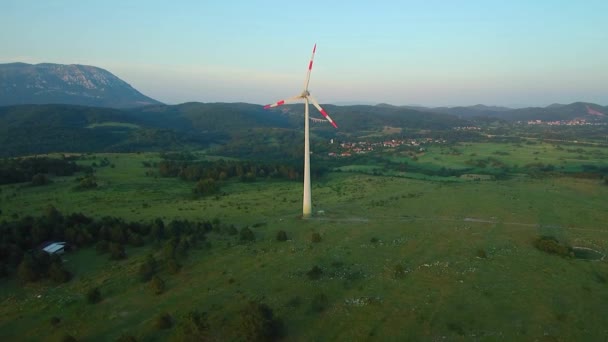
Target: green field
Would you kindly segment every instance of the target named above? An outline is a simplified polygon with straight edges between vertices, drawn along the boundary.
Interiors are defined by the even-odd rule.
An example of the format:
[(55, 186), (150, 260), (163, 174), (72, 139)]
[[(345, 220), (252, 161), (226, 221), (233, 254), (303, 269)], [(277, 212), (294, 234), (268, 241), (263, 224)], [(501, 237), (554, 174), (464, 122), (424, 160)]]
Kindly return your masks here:
[[(558, 176), (535, 178), (521, 175), (498, 181), (456, 182), (451, 179), (362, 174), (382, 166), (350, 165), (313, 182), (314, 218), (300, 220), (302, 184), (284, 181), (228, 182), (222, 186), (221, 195), (195, 199), (191, 191), (195, 183), (147, 175), (143, 162), (159, 161), (158, 153), (92, 155), (78, 162), (87, 166), (105, 157), (114, 165), (96, 169), (97, 189), (76, 192), (76, 177), (55, 177), (49, 186), (3, 185), (0, 189), (1, 220), (9, 220), (26, 215), (40, 215), (50, 203), (63, 213), (79, 212), (96, 217), (111, 215), (134, 221), (161, 219), (217, 220), (240, 228), (248, 226), (255, 232), (256, 242), (239, 242), (237, 237), (211, 232), (206, 246), (191, 251), (179, 274), (160, 273), (168, 285), (165, 294), (154, 295), (147, 284), (137, 280), (137, 270), (147, 254), (160, 252), (154, 244), (127, 249), (128, 259), (115, 262), (89, 248), (65, 254), (65, 266), (76, 275), (68, 284), (34, 283), (23, 286), (14, 278), (0, 279), (0, 338), (5, 341), (59, 340), (67, 333), (81, 340), (108, 341), (129, 333), (141, 340), (162, 341), (176, 337), (176, 327), (161, 331), (154, 329), (154, 319), (167, 311), (178, 322), (188, 312), (194, 310), (208, 313), (211, 340), (239, 340), (239, 312), (248, 300), (264, 301), (285, 324), (286, 340), (305, 341), (344, 340), (402, 340), (449, 341), (480, 340), (598, 341), (608, 339), (608, 320), (604, 313), (608, 298), (608, 264), (605, 259), (592, 261), (547, 254), (535, 248), (532, 242), (541, 235), (551, 235), (566, 244), (608, 253), (608, 188), (601, 180)], [(418, 163), (451, 168), (467, 167), (466, 160), (494, 157), (509, 165), (541, 163), (576, 168), (583, 164), (607, 166), (608, 150), (597, 147), (578, 147), (543, 144), (470, 144), (450, 148), (434, 146), (418, 158)], [(92, 285), (100, 287), (103, 299), (99, 304), (87, 304), (83, 295)], [(278, 230), (286, 230), (289, 240), (281, 243), (274, 238)], [(319, 279), (312, 279), (307, 274), (316, 265), (323, 271)], [(311, 234), (320, 233), (322, 242), (311, 243)], [(55, 327), (50, 322), (51, 316), (61, 318)]]

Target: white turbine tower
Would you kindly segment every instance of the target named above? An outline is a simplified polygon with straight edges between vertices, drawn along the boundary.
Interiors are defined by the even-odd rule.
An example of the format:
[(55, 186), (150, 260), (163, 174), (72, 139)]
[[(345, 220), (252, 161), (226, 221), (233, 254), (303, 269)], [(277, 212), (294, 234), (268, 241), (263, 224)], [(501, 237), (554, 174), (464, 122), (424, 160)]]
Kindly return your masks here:
[(304, 88), (301, 94), (287, 99), (279, 101), (273, 104), (267, 105), (264, 108), (266, 109), (283, 105), (288, 102), (304, 99), (305, 109), (305, 133), (304, 156), (304, 178), (303, 201), (303, 218), (309, 218), (312, 212), (311, 195), (310, 166), (309, 124), (309, 102), (311, 102), (328, 121), (337, 129), (337, 125), (329, 116), (326, 112), (312, 96), (308, 90), (313, 61), (316, 49), (316, 43), (313, 48), (312, 55), (308, 67), (308, 69), (304, 84)]

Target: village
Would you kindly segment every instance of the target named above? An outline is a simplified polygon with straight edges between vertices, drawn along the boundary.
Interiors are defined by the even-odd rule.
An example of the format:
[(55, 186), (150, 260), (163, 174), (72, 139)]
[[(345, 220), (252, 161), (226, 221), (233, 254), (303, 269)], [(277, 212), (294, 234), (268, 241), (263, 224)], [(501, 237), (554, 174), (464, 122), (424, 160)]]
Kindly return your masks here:
[(518, 124), (537, 125), (560, 126), (593, 126), (606, 125), (606, 123), (589, 121), (585, 119), (575, 119), (571, 120), (559, 120), (549, 121), (535, 120), (521, 121), (517, 121)]
[[(446, 139), (421, 138), (416, 139), (394, 139), (372, 142), (368, 141), (350, 142), (339, 143), (339, 152), (329, 152), (327, 156), (334, 157), (350, 157), (356, 154), (364, 154), (379, 151), (383, 151), (402, 147), (415, 149), (419, 152), (424, 152), (425, 148), (424, 145), (434, 144), (446, 144)], [(334, 144), (333, 138), (330, 143)]]

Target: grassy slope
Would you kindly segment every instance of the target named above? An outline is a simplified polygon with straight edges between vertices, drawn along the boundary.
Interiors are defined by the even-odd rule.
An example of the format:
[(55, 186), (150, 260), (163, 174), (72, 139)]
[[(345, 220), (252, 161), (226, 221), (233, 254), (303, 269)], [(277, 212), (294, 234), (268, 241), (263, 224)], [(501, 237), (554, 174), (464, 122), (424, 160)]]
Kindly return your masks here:
[[(534, 163), (552, 164), (558, 167), (562, 166), (567, 167), (572, 164), (586, 164), (597, 165), (601, 164), (606, 165), (608, 158), (608, 150), (604, 148), (569, 145), (561, 146), (562, 149), (558, 149), (556, 144), (539, 143), (530, 145), (524, 144), (475, 143), (467, 143), (458, 145), (455, 149), (462, 154), (449, 154), (449, 148), (443, 148), (439, 146), (432, 146), (424, 156), (420, 157), (419, 162), (424, 163), (431, 163), (440, 166), (455, 168), (463, 168), (468, 166), (464, 163), (468, 160), (484, 159), (490, 157), (495, 158), (510, 166), (521, 166)], [(509, 153), (504, 156), (499, 153)], [(581, 152), (576, 152), (579, 148)]]
[[(153, 160), (154, 155), (106, 155), (116, 167), (98, 169), (99, 190), (73, 192), (73, 179), (59, 179), (44, 189), (4, 185), (0, 194), (3, 218), (15, 213), (37, 214), (50, 202), (63, 212), (79, 211), (97, 216), (114, 215), (133, 220), (157, 218), (218, 219), (241, 227), (263, 221), (267, 224), (254, 229), (258, 242), (238, 246), (233, 238), (211, 235), (212, 248), (193, 251), (180, 275), (162, 274), (168, 285), (167, 292), (157, 297), (134, 278), (138, 263), (154, 246), (129, 251), (128, 260), (116, 263), (87, 249), (67, 256), (67, 267), (78, 275), (72, 282), (58, 286), (29, 285), (24, 288), (13, 282), (1, 279), (0, 336), (10, 340), (38, 340), (43, 336), (59, 337), (67, 332), (85, 340), (111, 340), (127, 332), (148, 340), (165, 340), (172, 332), (158, 333), (152, 329), (152, 321), (160, 312), (169, 312), (175, 317), (193, 309), (209, 312), (213, 332), (219, 336), (233, 337), (235, 316), (245, 299), (262, 299), (285, 321), (291, 340), (361, 340), (369, 337), (402, 339), (485, 339), (530, 340), (546, 338), (598, 340), (608, 337), (607, 320), (602, 314), (607, 298), (608, 263), (564, 259), (541, 253), (532, 247), (531, 241), (540, 234), (551, 234), (569, 243), (608, 251), (607, 217), (608, 187), (598, 185), (598, 181), (558, 178), (541, 180), (523, 179), (475, 183), (442, 183), (408, 179), (336, 173), (312, 185), (315, 208), (326, 213), (306, 222), (298, 219), (302, 191), (299, 183), (283, 182), (243, 184), (235, 183), (225, 186), (226, 197), (191, 200), (190, 191), (194, 184), (172, 179), (144, 177), (143, 160)], [(93, 284), (101, 287), (105, 300), (94, 306), (84, 303), (83, 292)], [(311, 312), (311, 299), (321, 292), (329, 299), (328, 308), (320, 313)], [(304, 274), (315, 264), (325, 271), (321, 280), (311, 281)], [(273, 240), (278, 229), (286, 230), (291, 241), (281, 243)], [(401, 265), (409, 272), (402, 278), (394, 278), (394, 266)], [(320, 232), (324, 241), (316, 244), (310, 243), (311, 232)], [(494, 146), (475, 146), (477, 155), (494, 150)], [(48, 323), (51, 316), (63, 318), (57, 329)], [(487, 259), (476, 258), (479, 248), (487, 252)]]

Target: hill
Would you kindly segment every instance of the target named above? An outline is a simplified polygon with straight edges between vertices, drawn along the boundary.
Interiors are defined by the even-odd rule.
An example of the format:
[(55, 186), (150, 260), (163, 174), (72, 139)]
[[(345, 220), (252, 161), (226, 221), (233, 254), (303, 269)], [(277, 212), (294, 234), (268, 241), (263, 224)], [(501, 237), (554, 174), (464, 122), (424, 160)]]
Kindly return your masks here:
[[(203, 148), (211, 143), (223, 144), (229, 140), (247, 140), (238, 145), (250, 145), (252, 136), (262, 135), (271, 140), (297, 139), (290, 133), (300, 133), (303, 125), (303, 105), (286, 106), (275, 110), (264, 110), (262, 106), (244, 103), (193, 103), (174, 105), (155, 105), (137, 108), (123, 109), (102, 108), (68, 105), (28, 105), (0, 107), (0, 157), (55, 152), (128, 152), (158, 150), (171, 150), (183, 148)], [(337, 131), (327, 123), (312, 124), (312, 130), (318, 135), (333, 136), (337, 133), (355, 135), (381, 131), (387, 126), (405, 129), (448, 129), (454, 126), (465, 125), (466, 121), (445, 114), (429, 113), (396, 107), (392, 108), (375, 106), (341, 106), (326, 105), (327, 109), (340, 127)]]
[(204, 146), (222, 138), (217, 134), (206, 134), (194, 132), (186, 124), (180, 129), (172, 129), (166, 127), (179, 127), (181, 122), (179, 117), (167, 117), (161, 123), (125, 110), (67, 105), (24, 105), (0, 107), (0, 157), (5, 157), (55, 152), (100, 152), (105, 151), (122, 152), (158, 150), (157, 151), (178, 149), (193, 146)]
[[(453, 127), (466, 125), (468, 121), (460, 119), (454, 116), (440, 113), (419, 110), (403, 107), (392, 106), (383, 104), (377, 105), (354, 105), (348, 106), (322, 105), (336, 122), (341, 132), (354, 133), (362, 131), (374, 131), (381, 130), (387, 126), (405, 129), (449, 129)], [(298, 125), (303, 125), (303, 107), (301, 104), (284, 106), (274, 110), (289, 116), (294, 123)], [(310, 114), (311, 118), (323, 118), (311, 105)], [(328, 125), (322, 125), (320, 126), (329, 129), (334, 129)]]
[(494, 106), (488, 106), (480, 104), (469, 106), (443, 107), (436, 107), (430, 108), (418, 106), (405, 106), (405, 108), (414, 109), (422, 111), (441, 113), (446, 114), (453, 115), (464, 118), (468, 118), (490, 116), (499, 116), (503, 113), (514, 110), (506, 107)]
[(535, 107), (518, 109), (507, 112), (502, 115), (503, 118), (512, 121), (523, 120), (541, 120), (545, 121), (566, 120), (582, 119), (593, 120), (598, 120), (605, 121), (607, 118), (605, 114), (608, 113), (608, 107), (604, 107), (593, 103), (576, 102), (566, 105), (552, 105), (542, 108)]
[(608, 108), (597, 104), (581, 102), (576, 102), (569, 104), (554, 104), (544, 107), (531, 107), (515, 109), (505, 107), (489, 106), (482, 105), (451, 107), (437, 107), (431, 108), (416, 106), (406, 106), (400, 108), (406, 108), (413, 109), (421, 111), (448, 114), (463, 118), (468, 118), (487, 117), (511, 121), (517, 121), (540, 120), (546, 121), (565, 120), (583, 119), (594, 120), (607, 120)]
[(160, 102), (144, 95), (122, 80), (106, 70), (92, 66), (80, 65), (68, 65), (44, 63), (40, 64), (11, 63), (9, 64), (0, 64), (0, 106), (27, 104), (67, 104), (98, 107), (123, 108), (134, 107), (156, 104), (160, 104)]

